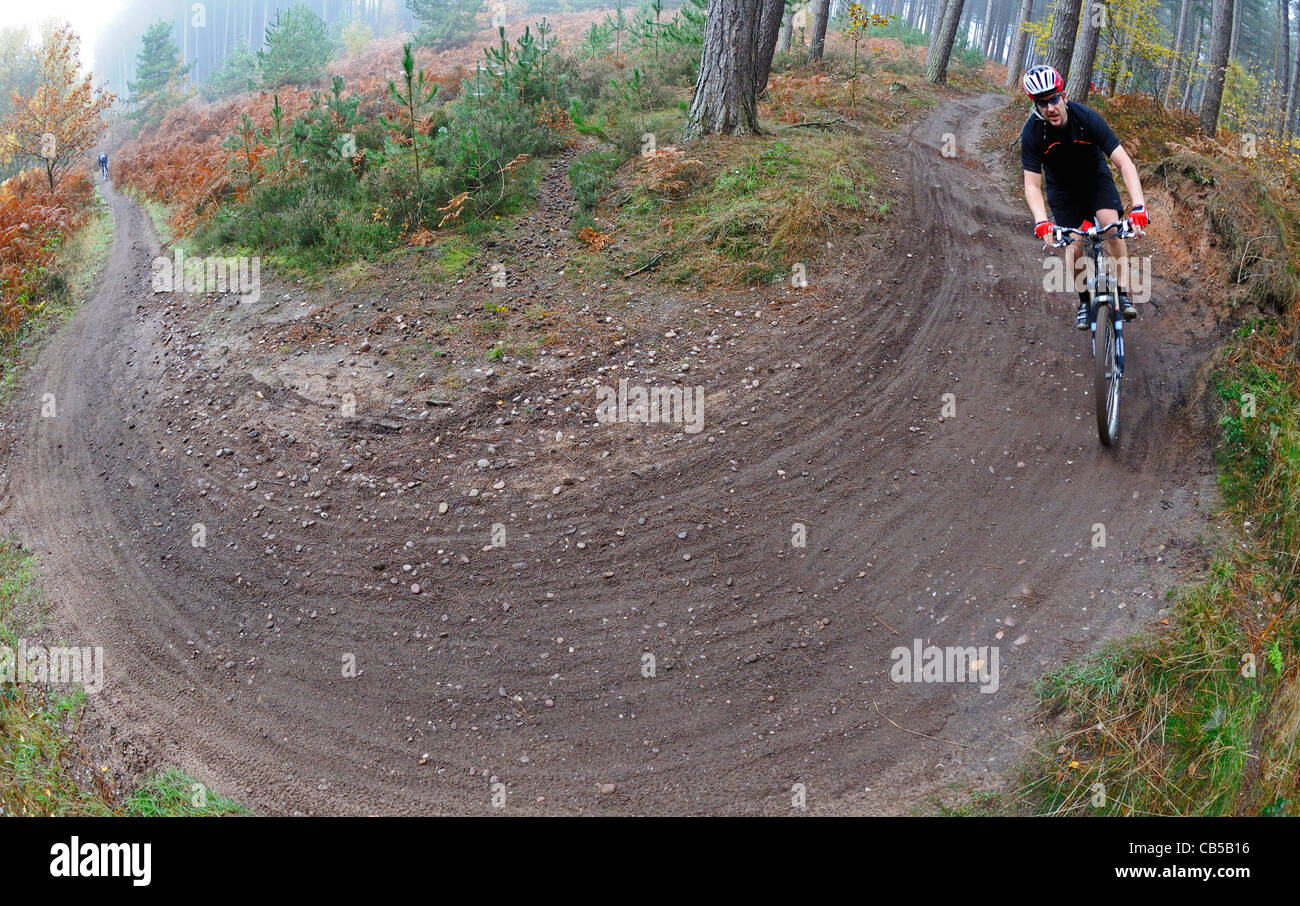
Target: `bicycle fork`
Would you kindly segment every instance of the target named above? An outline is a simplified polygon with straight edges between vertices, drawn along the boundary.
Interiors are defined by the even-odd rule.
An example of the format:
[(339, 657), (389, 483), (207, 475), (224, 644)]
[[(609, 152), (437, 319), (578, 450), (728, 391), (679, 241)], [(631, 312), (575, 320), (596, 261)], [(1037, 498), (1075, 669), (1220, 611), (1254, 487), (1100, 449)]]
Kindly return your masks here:
[(1124, 350), (1122, 313), (1118, 310), (1118, 306), (1103, 295), (1099, 299), (1093, 310), (1093, 316), (1090, 323), (1091, 343), (1092, 353), (1095, 359), (1097, 354), (1096, 341), (1096, 313), (1101, 304), (1105, 304), (1112, 310), (1112, 325), (1115, 335), (1115, 354), (1114, 367), (1116, 376), (1122, 377), (1124, 369)]
[[(1112, 325), (1115, 335), (1115, 353), (1114, 368), (1116, 377), (1122, 377), (1124, 368), (1123, 316), (1118, 303), (1118, 296), (1107, 285), (1107, 291), (1098, 292), (1095, 280), (1090, 278), (1088, 282), (1093, 295), (1093, 304), (1090, 308), (1090, 333), (1092, 353), (1095, 359), (1097, 354), (1096, 341), (1096, 329), (1097, 313), (1103, 304), (1110, 308)], [(1094, 268), (1094, 273), (1100, 272)]]

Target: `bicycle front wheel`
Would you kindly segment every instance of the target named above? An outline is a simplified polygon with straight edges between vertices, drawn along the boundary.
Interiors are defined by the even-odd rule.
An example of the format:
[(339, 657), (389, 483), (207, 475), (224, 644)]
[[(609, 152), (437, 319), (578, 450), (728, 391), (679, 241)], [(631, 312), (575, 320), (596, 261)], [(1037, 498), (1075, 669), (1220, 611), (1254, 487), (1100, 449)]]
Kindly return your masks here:
[(1120, 431), (1120, 390), (1121, 376), (1117, 362), (1117, 338), (1113, 320), (1113, 311), (1109, 305), (1100, 305), (1097, 310), (1094, 361), (1095, 369), (1094, 392), (1096, 399), (1097, 426), (1099, 438), (1102, 444), (1109, 447), (1117, 443)]

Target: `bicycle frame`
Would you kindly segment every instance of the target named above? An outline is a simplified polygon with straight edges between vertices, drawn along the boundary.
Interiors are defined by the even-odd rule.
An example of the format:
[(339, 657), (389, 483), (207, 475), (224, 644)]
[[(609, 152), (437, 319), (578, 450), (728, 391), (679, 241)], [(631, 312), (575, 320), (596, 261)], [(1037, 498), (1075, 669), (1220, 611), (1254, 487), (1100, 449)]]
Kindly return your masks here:
[(1071, 235), (1083, 238), (1087, 244), (1087, 251), (1093, 266), (1092, 275), (1088, 281), (1088, 291), (1090, 296), (1089, 315), (1089, 325), (1092, 353), (1096, 356), (1096, 329), (1097, 313), (1100, 305), (1105, 304), (1111, 309), (1116, 336), (1116, 371), (1122, 378), (1124, 367), (1123, 320), (1119, 304), (1118, 292), (1107, 264), (1104, 242), (1109, 232), (1114, 231), (1117, 238), (1130, 238), (1134, 232), (1122, 218), (1103, 228), (1091, 225), (1086, 229), (1063, 227), (1056, 228), (1059, 237), (1053, 244), (1058, 247), (1069, 244), (1065, 237)]
[(1118, 375), (1122, 377), (1124, 369), (1124, 355), (1123, 318), (1120, 309), (1117, 289), (1107, 266), (1107, 257), (1101, 240), (1091, 240), (1089, 250), (1093, 263), (1093, 285), (1090, 289), (1092, 300), (1090, 307), (1090, 335), (1093, 354), (1096, 357), (1096, 331), (1097, 311), (1102, 304), (1108, 305), (1112, 313), (1112, 322), (1116, 335), (1115, 367)]
[[(1088, 283), (1089, 304), (1088, 308), (1091, 348), (1094, 361), (1094, 390), (1096, 394), (1098, 437), (1105, 446), (1112, 446), (1117, 442), (1120, 428), (1120, 391), (1124, 369), (1123, 320), (1117, 283), (1108, 267), (1104, 244), (1107, 234), (1113, 231), (1118, 239), (1134, 235), (1135, 231), (1127, 220), (1119, 220), (1101, 229), (1088, 223), (1086, 229), (1055, 227), (1053, 233), (1053, 244), (1058, 248), (1074, 240), (1066, 237), (1077, 236), (1086, 240), (1088, 253), (1093, 267)], [(1102, 320), (1108, 329), (1104, 331), (1104, 349), (1099, 352), (1097, 339), (1099, 314), (1103, 305), (1107, 307), (1107, 316)]]

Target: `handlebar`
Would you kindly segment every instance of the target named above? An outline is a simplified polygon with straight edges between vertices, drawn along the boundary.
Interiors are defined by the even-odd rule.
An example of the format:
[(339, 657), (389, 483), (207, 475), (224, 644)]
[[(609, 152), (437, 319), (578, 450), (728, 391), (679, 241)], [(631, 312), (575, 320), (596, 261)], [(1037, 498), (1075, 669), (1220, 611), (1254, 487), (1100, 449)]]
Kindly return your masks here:
[(1058, 248), (1069, 244), (1074, 239), (1067, 239), (1066, 236), (1076, 236), (1099, 241), (1105, 238), (1107, 233), (1117, 229), (1116, 238), (1130, 238), (1138, 235), (1138, 231), (1127, 218), (1122, 218), (1100, 229), (1095, 225), (1086, 230), (1070, 227), (1054, 226), (1052, 232), (1053, 240), (1050, 247)]

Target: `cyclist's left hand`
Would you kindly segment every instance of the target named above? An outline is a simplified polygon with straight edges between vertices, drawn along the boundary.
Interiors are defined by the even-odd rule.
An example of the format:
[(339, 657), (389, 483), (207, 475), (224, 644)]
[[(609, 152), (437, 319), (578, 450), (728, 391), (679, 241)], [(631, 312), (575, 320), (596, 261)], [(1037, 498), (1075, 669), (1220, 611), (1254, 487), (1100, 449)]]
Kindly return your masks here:
[(1140, 229), (1147, 226), (1149, 223), (1148, 215), (1144, 205), (1135, 205), (1131, 211), (1128, 218), (1131, 224), (1135, 227)]

